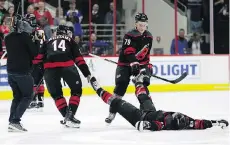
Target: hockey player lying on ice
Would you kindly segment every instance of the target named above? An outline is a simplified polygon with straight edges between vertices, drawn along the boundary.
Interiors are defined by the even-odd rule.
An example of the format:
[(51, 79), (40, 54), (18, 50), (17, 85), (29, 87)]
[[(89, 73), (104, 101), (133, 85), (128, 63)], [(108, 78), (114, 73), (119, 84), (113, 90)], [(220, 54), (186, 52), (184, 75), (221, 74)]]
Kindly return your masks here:
[[(92, 86), (96, 92), (101, 98), (104, 102), (110, 105), (110, 107), (114, 107), (118, 113), (122, 116), (130, 123), (140, 131), (147, 130), (155, 131), (164, 130), (169, 130), (198, 129), (205, 129), (210, 128), (214, 126), (219, 126), (222, 128), (228, 126), (228, 122), (225, 120), (214, 120), (194, 119), (188, 116), (178, 112), (168, 112), (160, 110), (156, 111), (155, 110), (145, 111), (141, 110), (137, 108), (131, 104), (121, 99), (114, 96), (100, 87), (94, 77), (93, 76), (90, 82)], [(149, 98), (147, 94), (148, 94), (148, 92), (147, 88), (143, 84), (143, 80), (147, 77), (145, 73), (145, 71), (140, 71), (142, 72), (138, 75), (132, 80), (135, 85), (136, 90), (135, 93), (137, 97)]]

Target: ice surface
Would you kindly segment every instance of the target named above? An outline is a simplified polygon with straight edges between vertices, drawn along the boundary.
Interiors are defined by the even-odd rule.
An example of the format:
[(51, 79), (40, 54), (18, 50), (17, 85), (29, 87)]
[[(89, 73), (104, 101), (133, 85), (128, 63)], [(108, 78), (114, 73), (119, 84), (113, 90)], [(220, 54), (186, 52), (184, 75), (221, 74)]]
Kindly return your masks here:
[[(54, 102), (49, 98), (45, 98), (45, 107), (43, 112), (27, 112), (22, 119), (23, 126), (28, 129), (28, 133), (8, 133), (7, 130), (10, 101), (0, 101), (0, 145), (7, 145), (26, 144), (30, 145), (35, 144), (63, 144), (67, 145), (71, 144), (80, 145), (95, 145), (99, 144), (106, 145), (194, 145), (226, 145), (230, 144), (229, 139), (229, 129), (212, 128), (207, 130), (191, 131), (162, 131), (154, 132), (146, 131), (141, 133), (136, 130), (125, 120), (120, 116), (118, 114), (114, 122), (109, 126), (107, 126), (104, 121), (108, 114), (108, 106), (101, 99), (96, 96), (86, 97), (82, 97), (79, 109), (76, 115), (76, 117), (82, 121), (81, 128), (79, 129), (65, 128), (59, 122), (62, 118), (61, 116), (55, 107)], [(229, 114), (229, 92), (182, 92), (178, 93), (152, 93), (152, 98), (157, 108), (168, 111), (179, 111), (187, 114), (192, 117), (210, 119), (220, 119), (222, 118), (230, 120)], [(123, 98), (138, 107), (138, 101), (134, 95), (127, 95)]]

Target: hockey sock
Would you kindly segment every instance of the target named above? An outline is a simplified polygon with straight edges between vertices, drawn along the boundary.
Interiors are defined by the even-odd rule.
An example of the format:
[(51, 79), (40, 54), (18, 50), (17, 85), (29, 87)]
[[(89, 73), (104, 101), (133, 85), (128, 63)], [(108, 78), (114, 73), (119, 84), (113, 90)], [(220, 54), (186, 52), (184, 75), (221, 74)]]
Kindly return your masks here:
[(211, 128), (213, 126), (211, 121), (209, 120), (200, 120), (196, 119), (195, 121), (194, 128), (197, 129), (202, 129)]
[(140, 103), (140, 108), (141, 110), (145, 110), (145, 111), (147, 110), (156, 111), (156, 109), (151, 99), (148, 94), (149, 94), (147, 87), (144, 87), (146, 86), (139, 84), (141, 85), (136, 85), (136, 89), (135, 93)]
[(34, 95), (32, 99), (32, 101), (36, 101), (37, 97), (37, 93), (38, 94), (36, 90), (37, 90), (37, 86), (34, 86), (33, 89), (34, 94), (32, 95)]
[(137, 97), (141, 94), (143, 94), (147, 95), (148, 94), (148, 90), (147, 89), (144, 85), (140, 83), (136, 83), (135, 85), (135, 89), (136, 89), (135, 93)]
[(97, 91), (98, 96), (101, 97), (101, 98), (105, 103), (110, 105), (112, 101), (117, 97), (113, 95), (106, 91), (101, 88), (100, 87)]
[(56, 106), (63, 117), (65, 117), (67, 108), (67, 103), (65, 98), (63, 97), (61, 97), (55, 100), (55, 102)]
[(38, 93), (38, 101), (43, 101), (44, 99), (44, 93)]
[(101, 88), (100, 88), (96, 90), (96, 93), (99, 94), (97, 95), (101, 97), (101, 94), (104, 90)]
[(80, 102), (80, 96), (74, 95), (75, 96), (71, 96), (69, 102), (69, 108), (72, 112), (74, 116), (76, 112)]

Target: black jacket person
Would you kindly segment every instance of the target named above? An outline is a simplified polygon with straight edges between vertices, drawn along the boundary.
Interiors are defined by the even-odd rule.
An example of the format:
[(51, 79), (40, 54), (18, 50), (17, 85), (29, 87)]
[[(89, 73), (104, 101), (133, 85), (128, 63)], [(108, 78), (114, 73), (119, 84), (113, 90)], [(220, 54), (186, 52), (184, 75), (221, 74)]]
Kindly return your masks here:
[(33, 92), (33, 79), (30, 73), (31, 72), (32, 62), (33, 58), (37, 55), (38, 49), (34, 43), (33, 43), (31, 38), (30, 35), (32, 33), (33, 29), (30, 24), (30, 23), (17, 16), (14, 20), (15, 22), (14, 24), (15, 32), (10, 33), (5, 39), (7, 53), (8, 57), (7, 62), (8, 82), (12, 90), (13, 94), (13, 100), (11, 105), (8, 130), (11, 131), (22, 131), (20, 132), (27, 131), (27, 130), (22, 127), (20, 123), (22, 117), (26, 109), (31, 101)]

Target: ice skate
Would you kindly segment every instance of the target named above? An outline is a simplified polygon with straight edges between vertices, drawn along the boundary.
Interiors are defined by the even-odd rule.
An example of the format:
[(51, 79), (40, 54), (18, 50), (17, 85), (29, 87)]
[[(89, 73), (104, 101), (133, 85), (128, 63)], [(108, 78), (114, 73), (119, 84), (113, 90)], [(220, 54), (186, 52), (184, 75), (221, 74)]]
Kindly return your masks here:
[(39, 111), (43, 111), (44, 107), (44, 102), (42, 101), (38, 101), (37, 106), (37, 110)]
[(23, 127), (20, 123), (9, 123), (8, 128), (8, 132), (26, 132), (28, 131), (24, 128)]
[(37, 107), (37, 102), (36, 101), (32, 101), (28, 107), (27, 109), (28, 111), (32, 111), (32, 112), (36, 110), (37, 110), (38, 106)]
[(111, 113), (110, 111), (109, 115), (105, 120), (105, 122), (109, 124), (115, 119), (116, 113)]
[(61, 124), (65, 125), (66, 127), (75, 128), (80, 128), (80, 122), (81, 124), (80, 120), (76, 119), (72, 113), (72, 111), (68, 111), (64, 120), (65, 121), (61, 121)]

